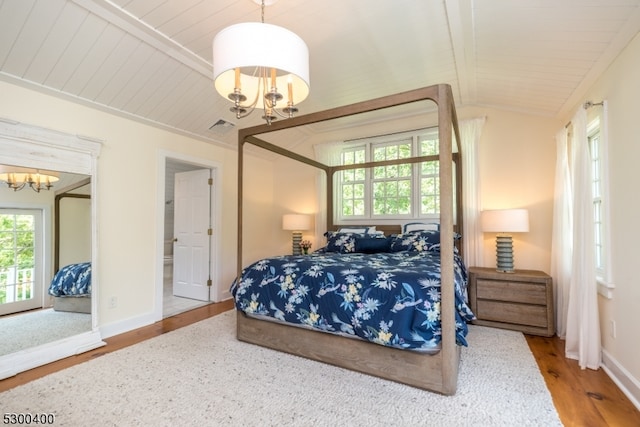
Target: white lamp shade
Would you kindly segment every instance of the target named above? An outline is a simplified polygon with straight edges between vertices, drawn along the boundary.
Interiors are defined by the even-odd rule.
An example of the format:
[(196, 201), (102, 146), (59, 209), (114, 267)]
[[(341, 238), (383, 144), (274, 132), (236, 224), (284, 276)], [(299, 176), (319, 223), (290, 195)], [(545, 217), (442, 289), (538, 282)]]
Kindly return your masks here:
[[(257, 67), (277, 70), (276, 83), (279, 92), (285, 94), (285, 103), (288, 98), (290, 82), (292, 100), (295, 105), (301, 102), (309, 95), (309, 54), (308, 49), (304, 41), (294, 33), (284, 28), (269, 24), (253, 22), (232, 25), (224, 29), (216, 35), (213, 41), (213, 75), (215, 88), (219, 94), (226, 98), (230, 94), (234, 92), (235, 84), (235, 69), (240, 68), (240, 84), (241, 92), (246, 95), (250, 102), (258, 91), (260, 78), (256, 73)], [(261, 108), (262, 103), (258, 102), (255, 108)]]
[(307, 215), (299, 214), (284, 214), (282, 221), (282, 226), (283, 230), (295, 230), (293, 231), (307, 230), (311, 227), (311, 216)]
[(487, 210), (481, 212), (481, 227), (484, 232), (508, 233), (519, 232), (529, 232), (529, 220), (528, 211), (525, 209), (504, 209), (502, 210)]

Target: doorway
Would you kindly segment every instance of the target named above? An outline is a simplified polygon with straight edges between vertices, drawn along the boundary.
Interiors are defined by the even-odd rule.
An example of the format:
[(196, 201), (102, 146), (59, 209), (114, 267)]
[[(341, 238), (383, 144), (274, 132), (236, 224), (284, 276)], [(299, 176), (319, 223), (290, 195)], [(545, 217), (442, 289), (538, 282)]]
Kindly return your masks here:
[[(205, 243), (199, 240), (196, 252), (184, 250), (185, 237), (183, 231), (175, 229), (176, 220), (184, 222), (180, 217), (183, 212), (176, 212), (176, 205), (181, 211), (185, 208), (178, 207), (185, 201), (176, 199), (176, 191), (184, 193), (183, 188), (176, 188), (176, 177), (207, 175), (211, 179), (212, 184), (208, 190), (211, 199), (205, 203), (198, 201), (197, 207), (190, 206), (189, 209), (200, 212), (200, 222), (207, 221), (212, 229), (215, 225), (219, 206), (217, 202), (217, 190), (216, 180), (219, 171), (215, 164), (204, 164), (195, 159), (187, 159), (166, 154), (161, 159), (163, 174), (164, 191), (162, 233), (162, 272), (158, 290), (160, 313), (157, 320), (215, 302), (215, 290), (210, 288), (216, 273), (216, 251), (215, 236), (208, 235)], [(205, 289), (200, 289), (206, 293), (192, 294), (184, 291), (186, 281), (184, 277), (185, 265), (188, 265), (188, 272), (197, 271), (194, 275), (187, 274), (195, 284), (192, 288), (202, 287), (203, 276), (207, 276), (204, 280)], [(189, 196), (195, 200), (202, 195), (202, 188), (197, 196)], [(176, 292), (175, 282), (183, 287)], [(206, 211), (203, 219), (202, 210)], [(182, 180), (178, 179), (179, 187)], [(182, 233), (179, 239), (178, 233)]]

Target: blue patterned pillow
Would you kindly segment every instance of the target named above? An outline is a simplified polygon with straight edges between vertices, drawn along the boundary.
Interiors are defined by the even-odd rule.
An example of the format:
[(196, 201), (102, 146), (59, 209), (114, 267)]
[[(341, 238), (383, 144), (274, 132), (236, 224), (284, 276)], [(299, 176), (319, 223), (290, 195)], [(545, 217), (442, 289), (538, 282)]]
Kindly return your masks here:
[[(415, 231), (391, 236), (391, 252), (412, 251), (420, 252), (423, 251), (440, 251), (440, 231), (432, 230), (423, 230), (421, 231)], [(462, 238), (459, 234), (454, 232), (454, 240)]]
[(421, 231), (418, 231), (395, 235), (391, 236), (391, 244), (390, 251), (393, 252), (409, 251), (414, 252), (418, 252), (439, 249), (440, 241), (440, 232), (435, 230), (425, 230)]
[(367, 236), (362, 233), (340, 232), (328, 231), (324, 234), (327, 238), (327, 244), (324, 248), (326, 252), (351, 253), (355, 252), (355, 244), (356, 238), (364, 238)]

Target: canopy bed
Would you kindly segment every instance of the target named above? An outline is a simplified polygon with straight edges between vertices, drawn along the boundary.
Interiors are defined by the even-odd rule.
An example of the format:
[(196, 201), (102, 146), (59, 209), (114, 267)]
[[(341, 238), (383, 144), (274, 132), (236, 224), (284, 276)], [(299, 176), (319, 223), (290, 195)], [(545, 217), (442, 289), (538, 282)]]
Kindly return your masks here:
[[(453, 154), (454, 137), (460, 141), (457, 119), (450, 86), (441, 84), (297, 117), (273, 123), (240, 130), (238, 144), (238, 216), (237, 275), (232, 287), (237, 309), (237, 339), (451, 396), (456, 391), (461, 344), (465, 344), (466, 321), (473, 317), (465, 302), (466, 271), (459, 252), (454, 246), (456, 231), (462, 228), (460, 153)], [(407, 233), (399, 226), (378, 226), (375, 233), (341, 231), (333, 218), (333, 181), (335, 173), (356, 166), (329, 166), (260, 139), (257, 135), (412, 103), (420, 101), (433, 101), (438, 108), (439, 156), (420, 156), (407, 159), (358, 164), (357, 167), (382, 166), (439, 159), (440, 201), (440, 217), (436, 229)], [(248, 143), (317, 168), (325, 172), (327, 181), (327, 246), (311, 256), (276, 257), (259, 261), (243, 270), (243, 176), (244, 146)], [(334, 307), (333, 314), (346, 307), (352, 313), (356, 312), (347, 297), (347, 286), (338, 291), (336, 276), (348, 265), (353, 274), (370, 277), (364, 282), (375, 283), (366, 295), (368, 301), (391, 301), (391, 311), (406, 313), (405, 319), (379, 321), (378, 325), (361, 327), (360, 322), (374, 313), (380, 314), (375, 303), (367, 315), (353, 316), (350, 322), (334, 318), (318, 324), (317, 320), (322, 317), (316, 299), (304, 310), (295, 312), (298, 319), (315, 327), (303, 327), (283, 321), (291, 319), (290, 307), (269, 307), (261, 311), (271, 313), (273, 320), (254, 315), (262, 302), (253, 299), (253, 290), (247, 286), (256, 280), (263, 290), (271, 279), (287, 277), (287, 270), (301, 276), (321, 267), (323, 277), (318, 288), (313, 289), (314, 298), (328, 299), (330, 293), (337, 294), (339, 300), (327, 303)], [(410, 331), (405, 335), (395, 329), (391, 334), (391, 323), (400, 326), (423, 314), (431, 319), (419, 322), (421, 327), (427, 325), (431, 331), (425, 336)], [(367, 268), (392, 263), (398, 282), (392, 286)], [(354, 338), (354, 321), (368, 339)], [(425, 279), (426, 264), (433, 264), (433, 272)], [(409, 305), (420, 307), (421, 312), (405, 310)], [(246, 275), (261, 269), (260, 275), (255, 277)], [(376, 293), (393, 289), (396, 294)], [(352, 250), (357, 244), (368, 249)], [(342, 261), (335, 261), (335, 252), (341, 257)], [(308, 289), (305, 283), (297, 292)], [(381, 245), (387, 245), (387, 249), (375, 249)], [(339, 270), (330, 270), (337, 262)], [(282, 295), (293, 296), (284, 289)], [(403, 245), (408, 245), (410, 250), (403, 250)], [(434, 308), (428, 313), (424, 313), (426, 308)], [(380, 324), (382, 330), (374, 330)]]

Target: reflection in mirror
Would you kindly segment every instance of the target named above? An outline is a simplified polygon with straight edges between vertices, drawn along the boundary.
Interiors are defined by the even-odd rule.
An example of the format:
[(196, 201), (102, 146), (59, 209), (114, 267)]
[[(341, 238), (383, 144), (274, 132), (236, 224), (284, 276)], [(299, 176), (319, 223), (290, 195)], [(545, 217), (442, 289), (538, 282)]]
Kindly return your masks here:
[(90, 331), (92, 327), (91, 306), (91, 185), (89, 175), (13, 167), (9, 165), (0, 165), (0, 356), (20, 351)]

